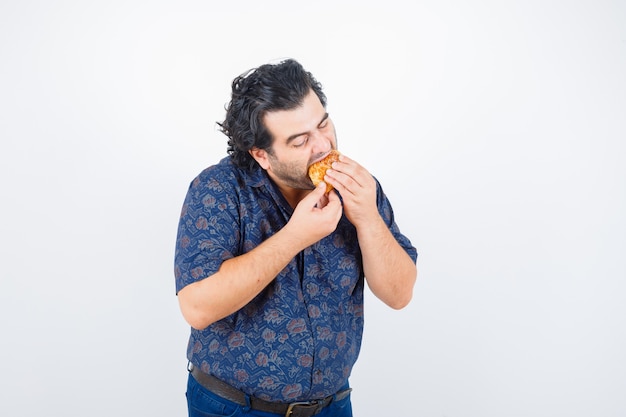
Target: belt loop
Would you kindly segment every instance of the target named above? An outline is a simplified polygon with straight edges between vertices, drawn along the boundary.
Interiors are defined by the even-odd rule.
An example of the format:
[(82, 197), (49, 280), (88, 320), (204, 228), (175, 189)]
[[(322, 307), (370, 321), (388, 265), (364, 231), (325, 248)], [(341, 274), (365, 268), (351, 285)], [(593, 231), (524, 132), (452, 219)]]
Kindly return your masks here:
[(247, 394), (245, 394), (245, 400), (246, 404), (243, 408), (243, 411), (246, 412), (250, 411), (251, 407), (251, 403), (250, 396)]

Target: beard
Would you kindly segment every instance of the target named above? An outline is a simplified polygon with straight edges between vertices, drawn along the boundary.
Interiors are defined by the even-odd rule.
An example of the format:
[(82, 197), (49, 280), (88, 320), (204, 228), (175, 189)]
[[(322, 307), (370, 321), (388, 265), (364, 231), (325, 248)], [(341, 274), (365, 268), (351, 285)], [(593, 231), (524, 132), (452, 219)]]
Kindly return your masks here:
[(315, 188), (308, 174), (308, 166), (303, 167), (297, 162), (282, 162), (275, 157), (272, 153), (268, 153), (268, 158), (270, 162), (274, 176), (288, 186), (297, 189), (310, 190)]

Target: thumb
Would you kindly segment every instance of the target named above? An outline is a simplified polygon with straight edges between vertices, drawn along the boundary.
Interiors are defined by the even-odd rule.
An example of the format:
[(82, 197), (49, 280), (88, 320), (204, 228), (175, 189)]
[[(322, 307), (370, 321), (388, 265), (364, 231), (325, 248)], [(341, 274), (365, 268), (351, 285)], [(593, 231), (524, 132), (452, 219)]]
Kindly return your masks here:
[(320, 199), (324, 194), (326, 190), (326, 183), (323, 181), (321, 181), (310, 194), (316, 201)]
[(326, 189), (326, 183), (322, 181), (315, 188), (315, 189), (306, 196), (305, 199), (307, 201), (307, 205), (309, 205), (312, 207), (316, 206), (318, 202), (322, 199), (325, 193)]

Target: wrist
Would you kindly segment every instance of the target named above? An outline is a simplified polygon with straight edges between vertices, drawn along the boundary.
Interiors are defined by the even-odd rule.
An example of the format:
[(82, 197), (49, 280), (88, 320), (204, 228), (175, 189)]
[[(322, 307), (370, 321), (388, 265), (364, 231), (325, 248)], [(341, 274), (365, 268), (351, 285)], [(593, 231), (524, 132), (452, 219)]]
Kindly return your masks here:
[(377, 236), (382, 232), (389, 230), (387, 226), (380, 215), (376, 213), (377, 214), (365, 220), (353, 223), (356, 229), (357, 233), (359, 237), (371, 235)]
[(289, 251), (293, 251), (294, 256), (305, 248), (309, 246), (314, 242), (309, 243), (307, 239), (306, 233), (304, 233), (297, 227), (289, 223), (287, 223), (283, 228), (276, 233), (275, 237), (277, 237), (280, 241), (281, 246), (288, 249)]

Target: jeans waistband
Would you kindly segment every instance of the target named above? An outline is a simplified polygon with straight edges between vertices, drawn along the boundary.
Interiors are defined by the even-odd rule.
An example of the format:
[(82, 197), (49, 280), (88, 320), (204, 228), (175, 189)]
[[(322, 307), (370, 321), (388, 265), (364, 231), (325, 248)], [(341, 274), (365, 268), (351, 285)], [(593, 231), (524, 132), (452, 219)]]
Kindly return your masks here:
[(346, 389), (325, 398), (317, 400), (289, 403), (279, 403), (266, 401), (255, 397), (249, 396), (243, 392), (213, 376), (202, 371), (190, 363), (188, 368), (190, 373), (198, 383), (208, 390), (221, 397), (242, 406), (250, 406), (251, 409), (283, 415), (287, 417), (310, 417), (317, 414), (334, 400), (338, 401), (347, 397), (351, 393), (351, 388)]

